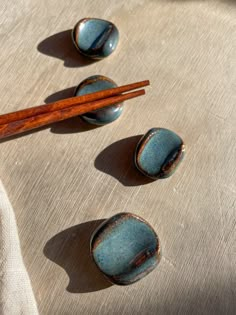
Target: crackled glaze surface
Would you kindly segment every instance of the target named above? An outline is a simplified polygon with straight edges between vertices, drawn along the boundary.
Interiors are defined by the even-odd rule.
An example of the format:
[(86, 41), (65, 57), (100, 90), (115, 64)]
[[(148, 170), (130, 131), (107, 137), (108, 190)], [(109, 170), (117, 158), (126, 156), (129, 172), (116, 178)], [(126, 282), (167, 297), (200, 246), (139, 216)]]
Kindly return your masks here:
[(83, 54), (93, 59), (101, 59), (108, 56), (116, 49), (119, 39), (119, 33), (117, 27), (112, 23), (108, 21), (100, 19), (90, 18), (86, 18), (79, 21), (75, 26), (73, 30), (72, 35), (73, 41), (77, 49)]
[[(110, 123), (118, 118), (121, 114), (123, 110), (122, 102), (114, 105), (101, 109), (87, 113), (80, 116), (89, 123), (97, 125), (104, 125)], [(100, 75), (95, 75), (90, 77), (89, 77), (80, 83), (78, 87), (76, 88), (75, 95), (79, 96), (111, 88), (117, 87), (117, 84), (112, 80), (107, 77)]]
[(182, 140), (177, 134), (170, 130), (162, 128), (152, 128), (142, 137), (137, 146), (135, 153), (135, 164), (138, 169), (145, 175), (153, 179), (164, 178), (171, 176), (174, 172), (181, 161), (184, 155), (184, 145)]
[(142, 278), (154, 269), (160, 260), (160, 247), (158, 238), (155, 232), (147, 222), (138, 216), (128, 213), (119, 213), (104, 222), (95, 232), (91, 240), (91, 250), (94, 260), (98, 267), (109, 279), (113, 283), (121, 285), (126, 285), (137, 281)]

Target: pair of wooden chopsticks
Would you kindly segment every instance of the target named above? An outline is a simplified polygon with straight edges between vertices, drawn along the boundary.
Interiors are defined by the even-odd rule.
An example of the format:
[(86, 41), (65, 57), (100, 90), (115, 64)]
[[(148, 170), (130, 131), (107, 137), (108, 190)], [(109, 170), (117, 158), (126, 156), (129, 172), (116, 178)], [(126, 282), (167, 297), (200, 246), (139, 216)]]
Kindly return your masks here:
[(140, 96), (145, 94), (145, 90), (141, 89), (130, 93), (122, 94), (123, 93), (146, 86), (151, 83), (147, 80), (130, 84), (93, 93), (66, 99), (51, 103), (46, 105), (42, 105), (2, 115), (0, 115), (0, 139), (8, 137), (53, 123), (60, 121), (95, 110), (105, 107), (133, 98)]

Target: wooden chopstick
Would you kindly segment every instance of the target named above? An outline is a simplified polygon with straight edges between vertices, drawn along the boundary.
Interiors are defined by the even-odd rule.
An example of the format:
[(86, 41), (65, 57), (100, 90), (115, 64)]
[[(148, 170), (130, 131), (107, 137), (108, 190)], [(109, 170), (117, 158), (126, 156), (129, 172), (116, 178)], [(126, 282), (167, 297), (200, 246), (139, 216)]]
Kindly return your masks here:
[(135, 97), (140, 96), (145, 94), (145, 90), (141, 89), (134, 92), (132, 92), (95, 101), (63, 108), (59, 110), (53, 111), (38, 115), (19, 120), (14, 121), (4, 124), (0, 125), (0, 139), (12, 136), (27, 131), (47, 125), (56, 122), (60, 121), (79, 115), (95, 110), (115, 104)]
[(139, 82), (126, 85), (97, 92), (88, 94), (82, 96), (74, 97), (66, 99), (51, 103), (25, 109), (10, 113), (6, 114), (0, 115), (0, 124), (6, 124), (15, 121), (23, 120), (24, 119), (38, 115), (55, 111), (63, 109), (72, 106), (97, 100), (102, 99), (120, 94), (126, 92), (146, 86), (150, 84), (149, 80)]

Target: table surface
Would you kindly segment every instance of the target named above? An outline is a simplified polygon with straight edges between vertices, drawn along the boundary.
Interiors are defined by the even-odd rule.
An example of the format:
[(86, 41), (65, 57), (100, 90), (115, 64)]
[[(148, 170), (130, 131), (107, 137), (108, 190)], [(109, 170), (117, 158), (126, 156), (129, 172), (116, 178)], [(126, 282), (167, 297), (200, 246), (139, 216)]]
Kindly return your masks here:
[[(100, 74), (110, 77), (120, 85), (146, 79), (152, 81), (146, 96), (127, 102), (122, 117), (115, 122), (104, 127), (94, 128), (83, 123), (77, 118), (1, 142), (0, 175), (15, 210), (24, 260), (31, 279), (40, 314), (120, 314), (236, 314), (236, 239), (235, 198), (236, 186), (235, 177), (236, 153), (235, 149), (236, 123), (235, 103), (236, 99), (236, 37), (236, 1), (172, 1), (164, 0), (110, 1), (106, 0), (98, 2), (87, 0), (53, 1), (21, 0), (15, 2), (3, 0), (0, 9), (0, 35), (1, 43), (0, 76), (1, 112), (3, 113), (71, 96), (76, 85), (89, 75)], [(146, 219), (154, 228), (160, 237), (162, 248), (162, 259), (158, 267), (141, 281), (126, 287), (110, 285), (95, 268), (89, 256), (89, 239), (92, 232), (102, 220), (122, 211), (135, 213)], [(148, 183), (134, 169), (132, 163), (133, 150), (139, 136), (153, 127), (168, 128), (178, 133), (186, 142), (186, 156), (176, 173), (168, 179)], [(89, 62), (78, 55), (71, 42), (70, 31), (79, 19), (87, 16), (108, 19), (116, 24), (120, 32), (119, 46), (113, 55), (99, 62)]]

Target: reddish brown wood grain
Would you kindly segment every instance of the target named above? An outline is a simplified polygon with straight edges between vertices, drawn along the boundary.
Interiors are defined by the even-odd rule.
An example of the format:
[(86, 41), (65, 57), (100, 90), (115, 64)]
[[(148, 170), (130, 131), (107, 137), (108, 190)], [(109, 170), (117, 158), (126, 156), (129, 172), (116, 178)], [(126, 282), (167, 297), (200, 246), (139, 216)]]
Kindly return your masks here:
[[(140, 96), (145, 94), (145, 90), (142, 89), (137, 91), (128, 93), (99, 100), (82, 104), (73, 104), (74, 106), (63, 108), (59, 110), (49, 112), (34, 116), (19, 120), (12, 121), (8, 123), (2, 124), (0, 126), (0, 139), (4, 138), (47, 125), (53, 123), (60, 121), (98, 109), (133, 98)], [(60, 101), (60, 106), (64, 107), (63, 101)], [(64, 100), (64, 102), (68, 105), (68, 100)]]
[(41, 105), (34, 107), (32, 107), (25, 109), (6, 114), (0, 115), (0, 124), (6, 124), (11, 122), (20, 120), (34, 116), (59, 110), (75, 105), (77, 105), (113, 96), (136, 89), (146, 86), (150, 84), (149, 80), (144, 80), (146, 81), (142, 81), (126, 85), (97, 92), (75, 97), (69, 98), (48, 104)]

